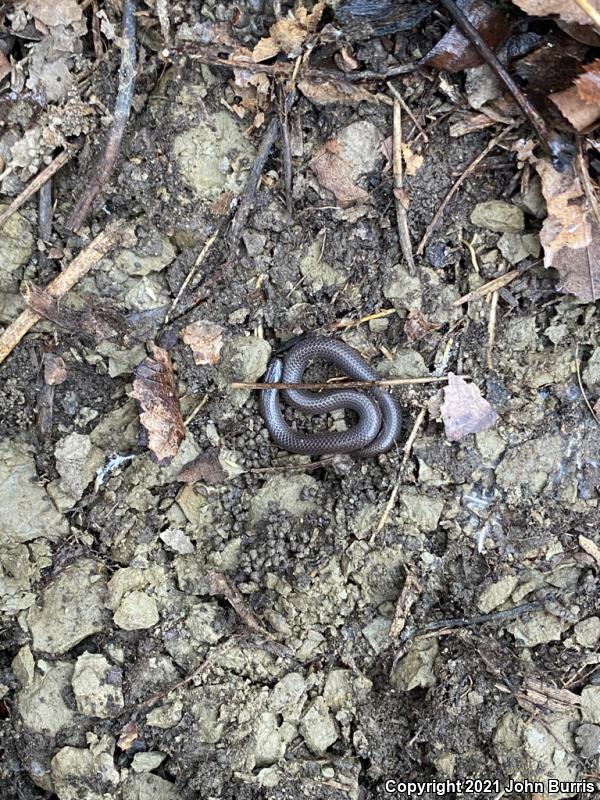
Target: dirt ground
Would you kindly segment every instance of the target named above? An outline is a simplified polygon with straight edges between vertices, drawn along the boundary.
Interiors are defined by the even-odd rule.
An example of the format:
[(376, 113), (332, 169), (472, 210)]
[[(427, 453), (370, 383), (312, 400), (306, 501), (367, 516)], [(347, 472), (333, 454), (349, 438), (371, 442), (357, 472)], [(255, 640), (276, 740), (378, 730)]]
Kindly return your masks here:
[[(462, 185), (410, 274), (397, 234), (392, 172), (380, 145), (392, 134), (391, 101), (317, 105), (300, 93), (290, 113), (291, 129), (303, 147), (293, 159), (293, 214), (287, 219), (280, 140), (272, 149), (237, 251), (230, 251), (228, 205), (241, 195), (267, 124), (252, 130), (253, 112), (240, 119), (231, 69), (209, 66), (175, 48), (166, 56), (157, 25), (139, 33), (140, 61), (134, 106), (115, 171), (79, 238), (63, 224), (89, 178), (102, 143), (102, 121), (54, 181), (54, 227), (50, 243), (39, 246), (36, 204), (30, 200), (0, 233), (0, 320), (5, 328), (22, 309), (25, 280), (43, 286), (64, 263), (112, 220), (125, 220), (129, 236), (64, 298), (67, 307), (80, 310), (110, 302), (129, 313), (163, 309), (136, 340), (95, 341), (82, 333), (41, 321), (0, 367), (0, 607), (2, 611), (0, 692), (1, 800), (256, 798), (383, 799), (398, 781), (398, 796), (594, 798), (600, 778), (600, 677), (599, 524), (600, 436), (589, 406), (600, 394), (599, 308), (557, 291), (557, 275), (544, 267), (534, 246), (545, 212), (535, 172), (525, 195), (513, 142), (532, 138), (526, 125), (514, 128)], [(273, 446), (258, 411), (257, 392), (230, 389), (230, 382), (260, 380), (272, 351), (292, 337), (309, 332), (333, 333), (359, 350), (384, 378), (468, 375), (498, 416), (493, 426), (450, 442), (440, 413), (445, 381), (393, 387), (404, 412), (404, 433), (392, 452), (370, 459), (296, 457)], [(423, 70), (395, 82), (426, 136), (404, 116), (404, 136), (423, 163), (404, 176), (410, 236), (414, 249), (458, 176), (502, 126), (453, 137), (452, 126), (469, 116), (464, 77)], [(190, 286), (206, 290), (201, 303), (184, 302), (168, 343), (184, 418), (188, 434), (172, 464), (160, 468), (141, 444), (132, 375), (209, 236), (216, 235)], [(350, 138), (363, 199), (343, 209), (312, 168), (324, 141)], [(198, 364), (180, 329), (200, 319), (222, 325), (224, 344), (216, 365)], [(227, 3), (173, 4), (170, 33), (176, 43), (197, 23), (228, 18)], [(119, 55), (114, 43), (82, 91), (110, 110), (116, 89)], [(412, 34), (398, 33), (397, 52), (410, 61), (425, 53), (446, 26), (441, 16)], [(184, 464), (213, 448), (217, 449), (224, 477), (185, 485), (176, 479)], [(67, 378), (53, 387), (51, 431), (39, 434), (47, 353), (63, 358)], [(267, 33), (272, 11), (250, 12), (234, 34), (248, 45)], [(514, 268), (520, 273), (497, 293), (455, 305), (460, 297)], [(473, 224), (473, 211), (488, 201), (501, 201), (501, 222)], [(8, 203), (27, 183), (19, 173), (3, 190)], [(310, 421), (311, 430), (347, 424), (340, 415)], [(410, 319), (433, 323), (418, 339), (410, 335)], [(510, 781), (543, 781), (540, 786), (511, 791)], [(365, 42), (361, 58), (368, 68), (378, 53)], [(435, 784), (402, 790), (408, 780)], [(449, 781), (488, 780), (454, 788)], [(412, 447), (403, 450), (418, 418)], [(392, 98), (384, 84), (371, 89)]]

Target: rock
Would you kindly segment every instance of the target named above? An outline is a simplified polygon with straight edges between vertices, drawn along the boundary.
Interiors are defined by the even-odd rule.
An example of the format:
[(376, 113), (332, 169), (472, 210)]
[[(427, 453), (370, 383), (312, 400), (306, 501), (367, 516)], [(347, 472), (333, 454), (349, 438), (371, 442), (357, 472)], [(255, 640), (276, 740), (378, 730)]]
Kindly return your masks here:
[(243, 232), (242, 237), (248, 256), (252, 257), (256, 257), (262, 254), (267, 240), (266, 236), (255, 231), (247, 230)]
[(338, 738), (338, 733), (336, 724), (328, 709), (326, 704), (322, 697), (317, 697), (311, 704), (300, 722), (299, 731), (308, 747), (315, 756), (321, 757)]
[(492, 429), (488, 429), (475, 434), (476, 444), (483, 461), (485, 467), (496, 466), (506, 447), (506, 442), (496, 430)]
[(574, 626), (574, 632), (577, 643), (585, 647), (594, 648), (600, 640), (600, 617), (594, 616), (581, 621)]
[(46, 673), (36, 673), (32, 679), (21, 691), (17, 693), (16, 704), (24, 725), (32, 732), (54, 737), (63, 729), (71, 725), (75, 718), (75, 712), (66, 704), (65, 699), (70, 689), (71, 678), (73, 673), (73, 664), (69, 662), (57, 662), (51, 666), (45, 665)]
[(86, 488), (95, 477), (97, 470), (104, 464), (104, 455), (102, 451), (93, 445), (89, 436), (76, 433), (72, 433), (59, 440), (55, 448), (56, 468), (61, 478), (61, 489), (70, 495), (76, 501), (80, 500)]
[(510, 265), (516, 264), (530, 256), (537, 258), (539, 255), (541, 246), (538, 235), (530, 234), (504, 233), (498, 241), (497, 245), (502, 255)]
[(269, 706), (274, 713), (281, 713), (286, 720), (296, 721), (300, 719), (302, 710), (306, 701), (307, 693), (307, 688), (305, 679), (300, 672), (291, 672), (284, 676), (274, 687), (270, 696)]
[(582, 375), (584, 381), (588, 388), (593, 391), (600, 387), (600, 347), (596, 347), (587, 363)]
[(392, 301), (394, 307), (398, 310), (408, 310), (415, 309), (420, 310), (422, 306), (422, 284), (419, 276), (411, 275), (405, 268), (400, 265), (394, 266), (392, 275), (390, 280), (384, 287), (383, 293), (386, 298)]
[(133, 591), (124, 597), (114, 614), (114, 621), (117, 626), (125, 630), (136, 630), (150, 628), (159, 622), (159, 615), (156, 600), (152, 597), (142, 591)]
[(150, 711), (146, 716), (146, 721), (149, 726), (156, 727), (162, 729), (167, 729), (173, 727), (179, 723), (181, 719), (183, 711), (183, 703), (178, 697)]
[(488, 230), (498, 232), (519, 233), (523, 231), (525, 223), (523, 211), (519, 208), (507, 202), (499, 200), (493, 200), (477, 204), (473, 209), (470, 216), (471, 223)]
[(181, 529), (169, 528), (160, 534), (160, 538), (169, 550), (182, 554), (189, 554), (195, 552), (195, 546), (186, 534)]
[(296, 517), (302, 517), (316, 507), (316, 502), (310, 493), (316, 491), (318, 484), (314, 477), (304, 474), (293, 474), (287, 475), (277, 474), (270, 477), (252, 499), (250, 509), (251, 520), (255, 523), (269, 515), (271, 506), (287, 512)]
[(515, 621), (508, 626), (508, 630), (518, 640), (528, 647), (534, 647), (540, 644), (552, 641), (560, 641), (563, 628), (563, 622), (556, 617), (544, 611), (537, 611)]
[(408, 524), (422, 531), (431, 532), (436, 531), (444, 506), (444, 501), (442, 498), (430, 497), (424, 503), (423, 493), (409, 490), (401, 493), (400, 502), (402, 510), (402, 518)]
[(402, 691), (410, 691), (418, 687), (427, 688), (435, 685), (436, 678), (433, 672), (433, 666), (439, 647), (436, 639), (425, 639), (416, 642), (406, 656), (399, 660), (393, 668), (390, 677), (390, 683), (393, 687)]
[(345, 709), (353, 709), (357, 703), (365, 699), (372, 687), (372, 682), (360, 673), (344, 669), (333, 669), (328, 674), (323, 691), (323, 699), (331, 711), (337, 713)]
[(68, 523), (55, 507), (44, 489), (39, 484), (33, 458), (27, 448), (5, 438), (0, 444), (0, 548), (16, 543), (26, 542), (42, 537), (55, 541), (66, 535), (69, 530)]
[(469, 104), (473, 108), (478, 110), (488, 102), (502, 96), (502, 87), (498, 79), (487, 64), (483, 64), (465, 70), (465, 90)]
[(319, 291), (325, 287), (339, 287), (343, 285), (346, 279), (343, 273), (335, 269), (327, 262), (322, 258), (323, 252), (323, 244), (322, 240), (316, 239), (309, 246), (305, 254), (301, 259), (299, 265), (300, 272), (306, 280), (307, 284), (315, 291)]
[(576, 743), (580, 750), (580, 755), (584, 758), (593, 758), (600, 753), (600, 726), (586, 723), (582, 725), (577, 729), (576, 736)]
[(547, 215), (547, 206), (541, 190), (541, 183), (540, 179), (537, 175), (530, 180), (527, 191), (523, 194), (517, 194), (514, 199), (514, 203), (522, 209), (526, 213), (538, 219), (544, 219)]
[(581, 697), (581, 712), (583, 721), (600, 724), (600, 686), (587, 686), (582, 690)]
[(104, 567), (91, 559), (80, 559), (64, 569), (41, 593), (41, 605), (30, 607), (27, 616), (27, 621), (33, 640), (33, 649), (56, 655), (64, 653), (84, 639), (103, 630), (107, 620), (104, 604), (106, 593), (106, 572)]
[(478, 601), (478, 608), (482, 613), (486, 614), (499, 607), (509, 598), (518, 583), (518, 578), (515, 576), (507, 575), (487, 587), (482, 593)]
[(103, 655), (86, 652), (77, 658), (72, 680), (72, 686), (78, 709), (83, 715), (107, 719), (116, 716), (124, 706), (124, 701), (122, 691), (122, 672), (118, 667), (112, 665)]
[(227, 383), (232, 382), (255, 382), (265, 373), (271, 352), (271, 346), (263, 339), (253, 336), (235, 336), (224, 345), (221, 354), (221, 362), (219, 368), (220, 377)]
[(249, 164), (254, 155), (254, 150), (250, 141), (244, 134), (243, 126), (238, 123), (232, 115), (226, 111), (218, 111), (210, 115), (210, 120), (203, 120), (174, 138), (172, 150), (179, 170), (185, 181), (191, 186), (198, 197), (204, 199), (215, 197), (225, 191), (237, 192), (243, 185), (245, 175), (239, 165), (244, 163)]
[(253, 726), (254, 732), (254, 753), (255, 767), (263, 767), (271, 765), (277, 762), (284, 756), (286, 747), (286, 741), (280, 736), (280, 728), (278, 724), (276, 714), (269, 711), (264, 711), (258, 718)]
[[(509, 711), (500, 720), (493, 735), (493, 744), (496, 756), (507, 778), (537, 780), (547, 784), (549, 778), (567, 782), (574, 782), (581, 778), (579, 765), (575, 756), (572, 740), (572, 729), (577, 723), (579, 715), (577, 709), (570, 709), (564, 712), (547, 712), (541, 720), (522, 720), (517, 712)], [(538, 800), (556, 800), (573, 794), (560, 792), (548, 793), (537, 794)]]
[(157, 769), (166, 757), (166, 753), (158, 751), (150, 751), (148, 752), (141, 752), (135, 753), (131, 766), (133, 771), (138, 773), (143, 772), (150, 772), (155, 769)]
[[(30, 259), (34, 245), (34, 238), (31, 225), (20, 213), (14, 213), (2, 227), (0, 234), (0, 291), (13, 291), (17, 289), (18, 283), (11, 274)], [(7, 208), (7, 204), (0, 204), (0, 214)]]
[(135, 775), (131, 775), (123, 782), (122, 789), (122, 800), (180, 800), (181, 796), (173, 784), (158, 776), (147, 772)]
[(147, 355), (147, 352), (145, 344), (140, 343), (128, 348), (121, 348), (112, 342), (107, 340), (99, 343), (96, 347), (97, 352), (104, 356), (108, 359), (108, 373), (110, 377), (116, 377), (131, 374), (136, 367), (142, 362)]
[(35, 666), (33, 656), (31, 650), (27, 644), (18, 651), (11, 664), (12, 669), (15, 676), (23, 688), (25, 688), (32, 684), (35, 676)]
[(119, 783), (119, 772), (115, 769), (113, 756), (114, 742), (107, 736), (99, 740), (92, 733), (87, 738), (92, 740), (89, 749), (68, 746), (60, 749), (52, 759), (51, 763), (52, 777), (56, 794), (60, 800), (104, 800), (108, 797), (114, 797), (116, 788)]
[(547, 434), (536, 439), (532, 439), (509, 449), (495, 471), (499, 488), (512, 491), (516, 498), (522, 495), (536, 495), (542, 492), (551, 474), (557, 467), (564, 452), (564, 445), (562, 437), (557, 434)]
[(362, 629), (362, 632), (376, 654), (380, 653), (390, 644), (389, 633), (391, 624), (390, 620), (383, 617), (377, 617)]
[(391, 362), (387, 359), (381, 363), (377, 370), (381, 376), (391, 378), (409, 378), (422, 377), (428, 375), (428, 369), (421, 354), (410, 348), (400, 349), (393, 353)]
[(176, 256), (176, 251), (169, 239), (158, 231), (154, 229), (144, 233), (144, 238), (139, 240), (134, 249), (121, 249), (111, 260), (110, 270), (118, 270), (128, 276), (146, 276), (153, 272), (160, 272), (173, 261)]

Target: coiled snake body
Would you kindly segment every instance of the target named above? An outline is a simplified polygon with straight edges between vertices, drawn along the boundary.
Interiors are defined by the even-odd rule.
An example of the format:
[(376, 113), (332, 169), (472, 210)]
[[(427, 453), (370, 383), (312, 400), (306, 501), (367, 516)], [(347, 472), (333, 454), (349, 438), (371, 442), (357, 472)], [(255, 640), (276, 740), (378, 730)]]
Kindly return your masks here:
[[(342, 389), (321, 393), (297, 389), (281, 390), (288, 403), (310, 415), (327, 413), (339, 409), (352, 409), (358, 416), (358, 423), (344, 432), (330, 432), (304, 433), (290, 427), (284, 419), (280, 407), (280, 391), (276, 389), (262, 390), (260, 400), (261, 412), (272, 439), (283, 449), (299, 454), (320, 455), (350, 453), (363, 457), (374, 456), (389, 450), (400, 433), (402, 420), (399, 406), (391, 395), (376, 387), (366, 390)], [(270, 362), (264, 382), (300, 383), (310, 362), (314, 360), (327, 362), (336, 366), (350, 379), (364, 381), (376, 381), (379, 377), (355, 349), (340, 341), (324, 337), (313, 337), (298, 342), (282, 357), (277, 356)]]

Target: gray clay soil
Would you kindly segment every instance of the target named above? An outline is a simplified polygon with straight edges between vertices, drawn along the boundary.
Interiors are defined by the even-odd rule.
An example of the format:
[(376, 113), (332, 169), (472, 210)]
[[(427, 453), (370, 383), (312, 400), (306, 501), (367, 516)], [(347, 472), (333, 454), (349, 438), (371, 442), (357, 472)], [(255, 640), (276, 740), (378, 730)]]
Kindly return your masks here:
[[(524, 236), (538, 232), (544, 208), (535, 190), (523, 199), (511, 143), (465, 182), (411, 276), (399, 250), (391, 176), (379, 151), (365, 152), (360, 184), (369, 194), (365, 203), (343, 211), (317, 180), (308, 163), (323, 142), (351, 126), (355, 135), (381, 141), (391, 133), (391, 108), (385, 104), (315, 106), (300, 96), (292, 113), (303, 136), (303, 155), (294, 158), (294, 217), (287, 221), (278, 145), (271, 155), (237, 254), (219, 275), (230, 254), (225, 233), (217, 238), (198, 275), (198, 286), (213, 276), (209, 297), (185, 315), (182, 325), (203, 318), (224, 326), (225, 345), (216, 366), (199, 366), (181, 339), (171, 345), (184, 417), (205, 398), (172, 465), (161, 469), (139, 443), (131, 371), (146, 355), (144, 344), (94, 343), (47, 323), (39, 324), (0, 368), (0, 500), (2, 645), (0, 797), (4, 800), (255, 798), (383, 798), (386, 780), (494, 779), (579, 781), (598, 777), (600, 744), (599, 565), (580, 542), (599, 542), (600, 436), (581, 389), (594, 401), (600, 390), (598, 308), (557, 293), (555, 275), (527, 253), (518, 262), (523, 271), (499, 297), (490, 366), (488, 356), (490, 304), (484, 298), (456, 307), (453, 301), (513, 266)], [(226, 191), (239, 196), (261, 137), (233, 114), (232, 73), (183, 57), (161, 63), (150, 47), (138, 84), (135, 108), (117, 168), (90, 224), (93, 234), (115, 218), (128, 221), (131, 240), (92, 271), (65, 299), (80, 308), (91, 294), (137, 312), (170, 304), (206, 240), (225, 221), (214, 214), (214, 201)], [(450, 443), (438, 412), (443, 383), (395, 387), (406, 417), (403, 438), (391, 453), (366, 461), (342, 457), (326, 463), (281, 452), (269, 442), (254, 392), (229, 389), (231, 380), (259, 380), (273, 348), (299, 333), (335, 330), (388, 378), (467, 373), (500, 417), (492, 428)], [(449, 187), (490, 138), (489, 130), (452, 138), (448, 128), (460, 118), (464, 78), (414, 75), (400, 84), (429, 134), (414, 143), (424, 162), (406, 182), (411, 240), (418, 243)], [(21, 307), (19, 288), (25, 278), (44, 284), (54, 272), (36, 249), (35, 207), (27, 204), (0, 237), (3, 325), (10, 323)], [(53, 429), (44, 442), (36, 432), (42, 353), (51, 349), (66, 362), (67, 379), (55, 387)], [(98, 152), (94, 145), (64, 168), (55, 183), (57, 231), (68, 213)], [(183, 485), (175, 480), (184, 463), (216, 446), (228, 476), (218, 484)], [(116, 84), (117, 55), (94, 77), (97, 96), (110, 108)], [(507, 227), (494, 230), (472, 211), (488, 201), (503, 201)], [(440, 326), (416, 342), (408, 339), (404, 322), (415, 309)], [(225, 574), (244, 600), (241, 615), (210, 582), (212, 573)], [(173, 24), (192, 24), (219, 10), (209, 1), (175, 13)], [(411, 599), (404, 631), (390, 638), (389, 628), (406, 582)], [(428, 409), (405, 464), (402, 449), (420, 409)], [(117, 455), (129, 457), (98, 486), (96, 471)], [(68, 255), (80, 246), (78, 238), (54, 235)], [(518, 231), (510, 227), (514, 208), (525, 209)], [(591, 797), (594, 793), (563, 791), (551, 797)], [(398, 480), (397, 498), (380, 523)], [(353, 324), (386, 308), (389, 315)], [(476, 797), (501, 797), (494, 786)]]

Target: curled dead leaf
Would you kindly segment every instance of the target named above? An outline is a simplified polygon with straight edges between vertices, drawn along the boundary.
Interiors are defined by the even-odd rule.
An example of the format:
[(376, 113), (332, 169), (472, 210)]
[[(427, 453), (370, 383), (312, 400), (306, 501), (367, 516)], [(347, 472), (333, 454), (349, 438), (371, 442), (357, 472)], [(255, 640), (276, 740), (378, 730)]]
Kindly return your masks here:
[(544, 266), (556, 269), (560, 276), (559, 290), (574, 295), (584, 302), (592, 302), (600, 297), (600, 229), (590, 213), (580, 180), (569, 171), (558, 173), (549, 161), (541, 160), (535, 165), (542, 182), (542, 192), (548, 206), (548, 213), (540, 234), (540, 240), (544, 250)]
[(199, 482), (210, 484), (218, 484), (222, 483), (227, 479), (228, 475), (227, 471), (223, 468), (219, 459), (219, 448), (213, 447), (203, 453), (195, 459), (185, 465), (177, 476), (177, 481), (183, 483), (190, 485)]
[(498, 415), (491, 406), (488, 401), (483, 398), (479, 389), (475, 384), (466, 382), (462, 377), (449, 373), (448, 384), (444, 389), (444, 400), (440, 408), (447, 438), (451, 441), (460, 441), (468, 435), (485, 430), (495, 424), (498, 419)]
[(563, 115), (573, 126), (579, 132), (586, 130), (595, 124), (600, 118), (600, 58), (584, 66), (585, 72), (576, 78), (573, 85), (562, 91), (551, 94), (550, 98), (560, 110)]
[(409, 341), (414, 342), (425, 338), (442, 327), (442, 323), (437, 323), (429, 321), (418, 309), (411, 309), (404, 325), (404, 331)]
[[(424, 65), (451, 72), (458, 72), (468, 68), (480, 65), (483, 61), (478, 52), (458, 28), (454, 24), (422, 61)], [(483, 0), (469, 0), (462, 10), (488, 46), (493, 50), (497, 49), (510, 34), (511, 26), (508, 19), (497, 6), (491, 5)]]
[(168, 352), (152, 342), (150, 348), (151, 356), (146, 357), (135, 370), (132, 397), (137, 401), (140, 414), (139, 418), (145, 433), (145, 442), (152, 454), (152, 459), (161, 466), (167, 466), (177, 453), (186, 434), (177, 394), (175, 378), (171, 358)]
[[(512, 0), (516, 5), (528, 14), (535, 16), (545, 16), (555, 15), (564, 21), (581, 25), (588, 25), (590, 22), (590, 18), (580, 6), (573, 0)], [(592, 4), (600, 11), (599, 5), (596, 0), (592, 0)]]
[(296, 58), (300, 54), (304, 43), (311, 33), (315, 31), (319, 23), (325, 8), (325, 2), (317, 2), (310, 13), (303, 7), (298, 8), (273, 24), (270, 29), (269, 36), (260, 39), (252, 52), (252, 59), (258, 63), (269, 59), (282, 52), (292, 58)]
[(195, 363), (198, 365), (214, 365), (218, 363), (220, 359), (220, 353), (223, 346), (223, 336), (225, 329), (221, 326), (208, 320), (199, 320), (184, 327), (182, 331), (182, 338), (185, 344), (189, 345), (193, 353)]
[(317, 105), (327, 105), (339, 103), (351, 106), (356, 106), (362, 102), (379, 104), (378, 98), (370, 92), (359, 85), (342, 80), (320, 81), (308, 79), (298, 81), (298, 87), (308, 100)]

